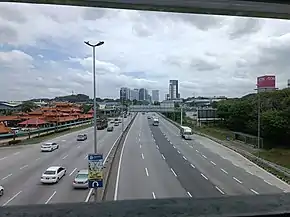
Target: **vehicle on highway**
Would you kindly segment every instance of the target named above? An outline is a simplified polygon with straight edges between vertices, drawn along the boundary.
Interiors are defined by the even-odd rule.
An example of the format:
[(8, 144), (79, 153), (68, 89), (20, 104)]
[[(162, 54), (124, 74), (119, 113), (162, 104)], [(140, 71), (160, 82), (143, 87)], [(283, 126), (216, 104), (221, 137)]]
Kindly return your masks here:
[(192, 134), (192, 129), (190, 127), (182, 126), (181, 125), (180, 132), (181, 137), (187, 140), (191, 140), (192, 138), (193, 132)]
[(41, 151), (44, 152), (50, 152), (55, 150), (59, 148), (59, 145), (57, 143), (53, 142), (49, 143), (45, 143), (41, 145)]
[(159, 119), (158, 118), (154, 118), (153, 121), (153, 126), (158, 126), (159, 124)]
[(151, 119), (151, 117), (149, 116), (147, 116), (147, 119)]
[(73, 182), (73, 187), (76, 188), (88, 188), (88, 169), (81, 169), (83, 170), (79, 170)]
[(146, 114), (144, 113), (146, 112), (142, 112), (142, 115)]
[(113, 126), (109, 126), (107, 129), (108, 132), (112, 132), (113, 130)]
[(0, 185), (0, 197), (4, 195), (4, 187)]
[(114, 126), (119, 126), (119, 121), (115, 121)]
[(87, 135), (85, 134), (79, 134), (77, 137), (77, 141), (85, 141), (87, 139)]
[(64, 167), (60, 166), (51, 166), (42, 174), (41, 179), (41, 183), (46, 184), (55, 183), (59, 182), (60, 179), (64, 177), (66, 173), (66, 169)]

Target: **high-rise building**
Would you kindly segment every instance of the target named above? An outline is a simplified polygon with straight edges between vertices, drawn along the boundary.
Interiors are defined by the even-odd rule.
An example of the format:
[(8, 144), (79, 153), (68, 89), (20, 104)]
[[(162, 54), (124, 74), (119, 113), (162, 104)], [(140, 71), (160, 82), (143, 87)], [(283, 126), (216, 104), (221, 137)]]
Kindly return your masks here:
[(139, 90), (137, 89), (134, 89), (130, 90), (130, 100), (139, 100)]
[(165, 100), (169, 100), (169, 94), (165, 94)]
[(152, 98), (153, 104), (155, 102), (159, 102), (159, 90), (152, 90)]
[(120, 90), (120, 98), (121, 102), (123, 100), (129, 100), (130, 98), (130, 89), (126, 87), (121, 87)]
[(290, 79), (288, 79), (287, 86), (289, 89), (290, 87)]
[(139, 91), (139, 99), (140, 101), (144, 101), (148, 100), (148, 93), (147, 89), (143, 88), (142, 87)]
[(169, 99), (179, 99), (180, 95), (179, 95), (178, 80), (170, 80), (169, 83)]

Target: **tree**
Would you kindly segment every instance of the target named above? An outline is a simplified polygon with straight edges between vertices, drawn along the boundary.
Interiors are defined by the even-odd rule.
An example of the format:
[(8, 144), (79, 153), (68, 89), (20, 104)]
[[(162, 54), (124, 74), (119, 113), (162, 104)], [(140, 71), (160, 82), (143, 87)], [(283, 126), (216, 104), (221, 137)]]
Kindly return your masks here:
[(36, 104), (34, 102), (30, 101), (26, 101), (22, 103), (21, 107), (21, 111), (24, 112), (30, 112), (36, 108), (37, 108)]

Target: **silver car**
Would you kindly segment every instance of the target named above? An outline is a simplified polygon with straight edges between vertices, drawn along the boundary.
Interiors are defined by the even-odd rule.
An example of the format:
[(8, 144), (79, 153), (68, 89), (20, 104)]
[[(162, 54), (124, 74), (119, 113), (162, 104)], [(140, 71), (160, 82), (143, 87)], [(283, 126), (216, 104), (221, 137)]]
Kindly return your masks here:
[(83, 170), (79, 170), (73, 182), (73, 187), (76, 188), (88, 188), (88, 169), (81, 169)]

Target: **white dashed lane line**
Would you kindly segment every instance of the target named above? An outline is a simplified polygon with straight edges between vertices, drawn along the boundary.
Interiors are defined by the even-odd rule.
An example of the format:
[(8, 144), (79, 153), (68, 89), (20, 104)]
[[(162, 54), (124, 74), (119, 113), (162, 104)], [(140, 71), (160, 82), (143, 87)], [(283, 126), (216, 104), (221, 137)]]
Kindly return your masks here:
[(215, 164), (213, 161), (210, 161), (212, 164), (216, 166), (216, 162)]
[(161, 154), (161, 155), (163, 159), (164, 161), (165, 159), (165, 158), (163, 154)]
[(214, 187), (222, 194), (226, 194), (217, 186)]
[(1, 159), (0, 157), (0, 161), (6, 159), (8, 157), (2, 157)]
[(191, 197), (192, 197), (191, 193), (189, 192), (187, 192), (188, 196)]
[(68, 157), (68, 155), (66, 155), (62, 158), (63, 160)]
[(228, 172), (222, 168), (221, 167), (221, 171), (222, 171), (227, 174), (228, 174)]
[(156, 199), (156, 196), (154, 192), (152, 192), (152, 195), (153, 199)]
[(198, 152), (200, 151), (196, 150), (197, 153), (200, 153)]
[(193, 168), (194, 168), (196, 167), (192, 164), (189, 165)]
[(187, 159), (184, 155), (183, 158), (184, 160), (188, 160)]
[(77, 169), (78, 168), (73, 168), (75, 169), (68, 175), (71, 176)]
[(207, 159), (207, 157), (206, 156), (202, 154), (203, 157)]
[(20, 167), (20, 171), (21, 170), (25, 168), (29, 166), (27, 165), (23, 165), (25, 166)]
[(141, 157), (143, 160), (144, 158), (144, 154), (142, 152)]
[(146, 177), (147, 176), (149, 176), (149, 173), (147, 168), (145, 168)]
[(205, 175), (201, 173), (201, 175), (204, 179), (208, 180), (208, 179)]
[(19, 152), (17, 152), (12, 155), (17, 155), (21, 153)]
[(272, 183), (271, 183), (266, 180), (264, 180), (264, 182), (270, 185), (272, 185)]
[(171, 172), (173, 173), (176, 178), (177, 176), (177, 175), (173, 169), (171, 167)]
[(56, 191), (53, 192), (53, 193), (48, 199), (45, 203), (46, 204), (48, 204), (53, 197), (56, 193)]
[(258, 192), (253, 189), (250, 189), (253, 193), (258, 194), (260, 194)]
[(20, 191), (12, 197), (6, 202), (2, 205), (5, 206), (18, 196), (22, 191)]
[(242, 184), (242, 181), (241, 181), (235, 177), (233, 177), (234, 180), (241, 184)]
[(2, 178), (2, 180), (4, 180), (10, 177), (11, 175), (12, 177), (12, 173)]
[(40, 158), (37, 158), (36, 161), (40, 160)]
[(181, 152), (178, 150), (177, 151), (180, 155)]

